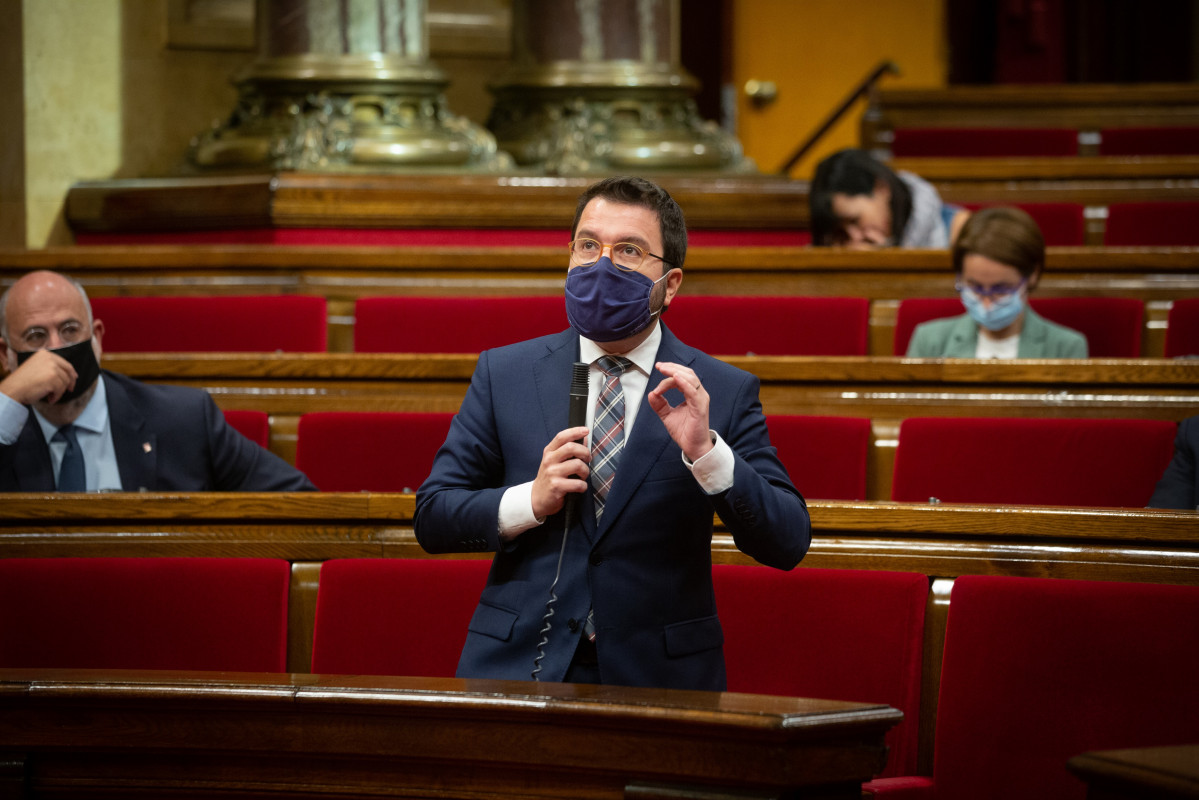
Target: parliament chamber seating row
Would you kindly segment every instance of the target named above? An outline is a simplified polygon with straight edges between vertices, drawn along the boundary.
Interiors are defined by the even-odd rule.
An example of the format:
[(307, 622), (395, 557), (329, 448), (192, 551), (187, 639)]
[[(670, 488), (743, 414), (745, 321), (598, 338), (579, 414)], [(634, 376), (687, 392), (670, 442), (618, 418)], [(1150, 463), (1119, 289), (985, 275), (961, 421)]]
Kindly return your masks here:
[[(129, 297), (94, 297), (94, 315), (105, 322), (104, 349), (111, 352), (325, 352), (327, 307), (323, 297), (273, 295), (269, 296)], [(742, 296), (679, 295), (663, 319), (688, 344), (715, 355), (789, 355), (862, 356), (870, 353), (871, 309), (867, 297)], [(353, 350), (359, 353), (471, 353), (562, 330), (568, 325), (560, 296), (400, 296), (359, 298), (354, 305)], [(1140, 358), (1146, 319), (1145, 302), (1133, 297), (1032, 297), (1031, 305), (1047, 318), (1085, 334), (1093, 358)], [(930, 319), (962, 314), (962, 305), (956, 297), (903, 299), (899, 302), (893, 336), (893, 355), (903, 356), (915, 325)], [(1164, 345), (1165, 357), (1199, 354), (1199, 299), (1175, 300), (1168, 312)], [(149, 340), (143, 332), (156, 331)]]
[(1087, 156), (1166, 156), (1199, 155), (1199, 126), (1172, 126), (1113, 128), (1097, 130), (1078, 130), (1070, 128), (994, 127), (907, 127), (892, 129), (890, 150), (893, 157), (956, 157)]
[[(1085, 507), (1144, 507), (1171, 458), (1177, 426), (1170, 420), (1130, 419), (928, 418), (906, 418), (900, 425), (890, 484), (890, 499), (897, 501), (1080, 506)], [(447, 438), (452, 412), (312, 412), (299, 417), (295, 464), (323, 492), (414, 492), (430, 473), (436, 451)], [(775, 415), (767, 417), (771, 440), (795, 485), (807, 499), (821, 500), (870, 500), (868, 487), (872, 457), (870, 420), (856, 417)], [(266, 428), (266, 412), (229, 411), (226, 418), (251, 439)]]
[[(904, 712), (904, 720), (887, 735), (888, 767), (865, 789), (878, 795), (963, 797), (982, 779), (1000, 796), (1083, 797), (1084, 787), (1064, 768), (1067, 759), (1089, 750), (1187, 743), (1199, 735), (1199, 697), (1193, 690), (1193, 666), (1199, 654), (1199, 587), (1017, 577), (961, 576), (952, 585), (942, 647), (933, 647), (939, 683), (935, 714), (935, 757), (922, 775), (917, 756), (927, 652), (925, 611), (931, 596), (928, 576), (910, 572), (801, 568), (787, 573), (755, 565), (714, 564), (713, 576), (725, 637), (730, 691), (885, 703)], [(282, 672), (281, 644), (286, 638), (287, 561), (267, 558), (11, 558), (0, 561), (0, 667)], [(310, 661), (313, 673), (451, 677), (490, 562), (485, 559), (338, 559), (320, 567)]]

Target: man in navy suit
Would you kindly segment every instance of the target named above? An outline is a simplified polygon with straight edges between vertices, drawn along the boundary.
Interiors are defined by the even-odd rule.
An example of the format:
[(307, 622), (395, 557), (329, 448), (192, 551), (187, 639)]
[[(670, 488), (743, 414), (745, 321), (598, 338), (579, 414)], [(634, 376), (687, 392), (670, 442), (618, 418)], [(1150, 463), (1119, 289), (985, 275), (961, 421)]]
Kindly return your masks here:
[[(313, 491), (317, 488), (300, 472), (232, 429), (206, 392), (184, 387), (147, 385), (99, 368), (104, 322), (93, 318), (87, 296), (80, 284), (58, 273), (38, 271), (22, 277), (0, 297), (0, 353), (9, 374), (0, 381), (0, 491), (53, 491), (164, 490)], [(64, 462), (77, 468), (74, 479), (64, 479)]]
[(1199, 416), (1192, 416), (1180, 422), (1174, 445), (1174, 455), (1158, 483), (1149, 503), (1149, 507), (1195, 510), (1199, 506), (1199, 474), (1196, 470), (1196, 462), (1199, 451)]
[[(687, 237), (682, 212), (666, 191), (642, 178), (610, 178), (587, 189), (577, 203), (565, 290), (568, 331), (482, 353), (466, 396), (417, 500), (414, 530), (428, 552), (496, 551), (488, 581), (469, 627), (457, 674), (462, 677), (558, 681), (715, 690), (726, 688), (722, 633), (713, 594), (711, 551), (714, 512), (727, 525), (738, 548), (765, 565), (791, 570), (811, 543), (808, 512), (769, 441), (755, 377), (682, 344), (658, 319), (680, 289)], [(568, 428), (572, 363), (589, 364), (588, 425)], [(579, 512), (564, 533), (566, 498), (576, 498)]]

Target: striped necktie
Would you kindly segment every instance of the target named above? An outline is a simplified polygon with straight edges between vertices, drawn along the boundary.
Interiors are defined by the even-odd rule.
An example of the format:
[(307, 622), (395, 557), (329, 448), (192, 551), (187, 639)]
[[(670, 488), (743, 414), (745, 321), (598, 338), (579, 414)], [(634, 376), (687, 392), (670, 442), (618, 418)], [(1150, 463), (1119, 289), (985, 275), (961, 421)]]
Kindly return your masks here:
[(594, 498), (597, 523), (602, 514), (606, 497), (613, 481), (617, 462), (624, 445), (625, 400), (619, 376), (633, 363), (627, 359), (619, 356), (603, 356), (595, 362), (607, 377), (598, 395), (591, 435), (591, 481)]

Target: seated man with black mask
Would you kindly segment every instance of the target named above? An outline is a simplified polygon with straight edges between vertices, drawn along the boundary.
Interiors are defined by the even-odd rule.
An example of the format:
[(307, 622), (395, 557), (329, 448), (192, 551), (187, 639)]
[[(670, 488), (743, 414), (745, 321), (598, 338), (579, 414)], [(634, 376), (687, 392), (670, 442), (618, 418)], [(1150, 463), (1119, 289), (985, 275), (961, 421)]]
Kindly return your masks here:
[(87, 295), (78, 283), (58, 273), (39, 271), (23, 276), (0, 297), (0, 355), (9, 373), (0, 382), (0, 491), (315, 491), (316, 487), (300, 472), (232, 429), (206, 391), (183, 387), (147, 385), (99, 368), (104, 323), (93, 319)]

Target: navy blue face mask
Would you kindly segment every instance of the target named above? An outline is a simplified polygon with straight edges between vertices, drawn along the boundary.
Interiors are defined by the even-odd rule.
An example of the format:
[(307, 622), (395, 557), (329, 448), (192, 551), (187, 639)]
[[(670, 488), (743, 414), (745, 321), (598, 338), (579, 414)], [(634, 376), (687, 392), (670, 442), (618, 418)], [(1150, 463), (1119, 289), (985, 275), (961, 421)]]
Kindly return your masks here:
[[(63, 394), (56, 404), (64, 404), (79, 397), (92, 387), (101, 372), (92, 344), (92, 338), (50, 351), (70, 363), (77, 373), (75, 388)], [(17, 364), (21, 365), (38, 351), (16, 352)]]
[(565, 286), (566, 311), (571, 326), (583, 337), (598, 342), (618, 341), (635, 335), (645, 329), (661, 311), (650, 312), (651, 297), (654, 286), (667, 275), (654, 282), (639, 272), (619, 270), (608, 257), (602, 257), (594, 265), (587, 267), (576, 267), (568, 271)]

